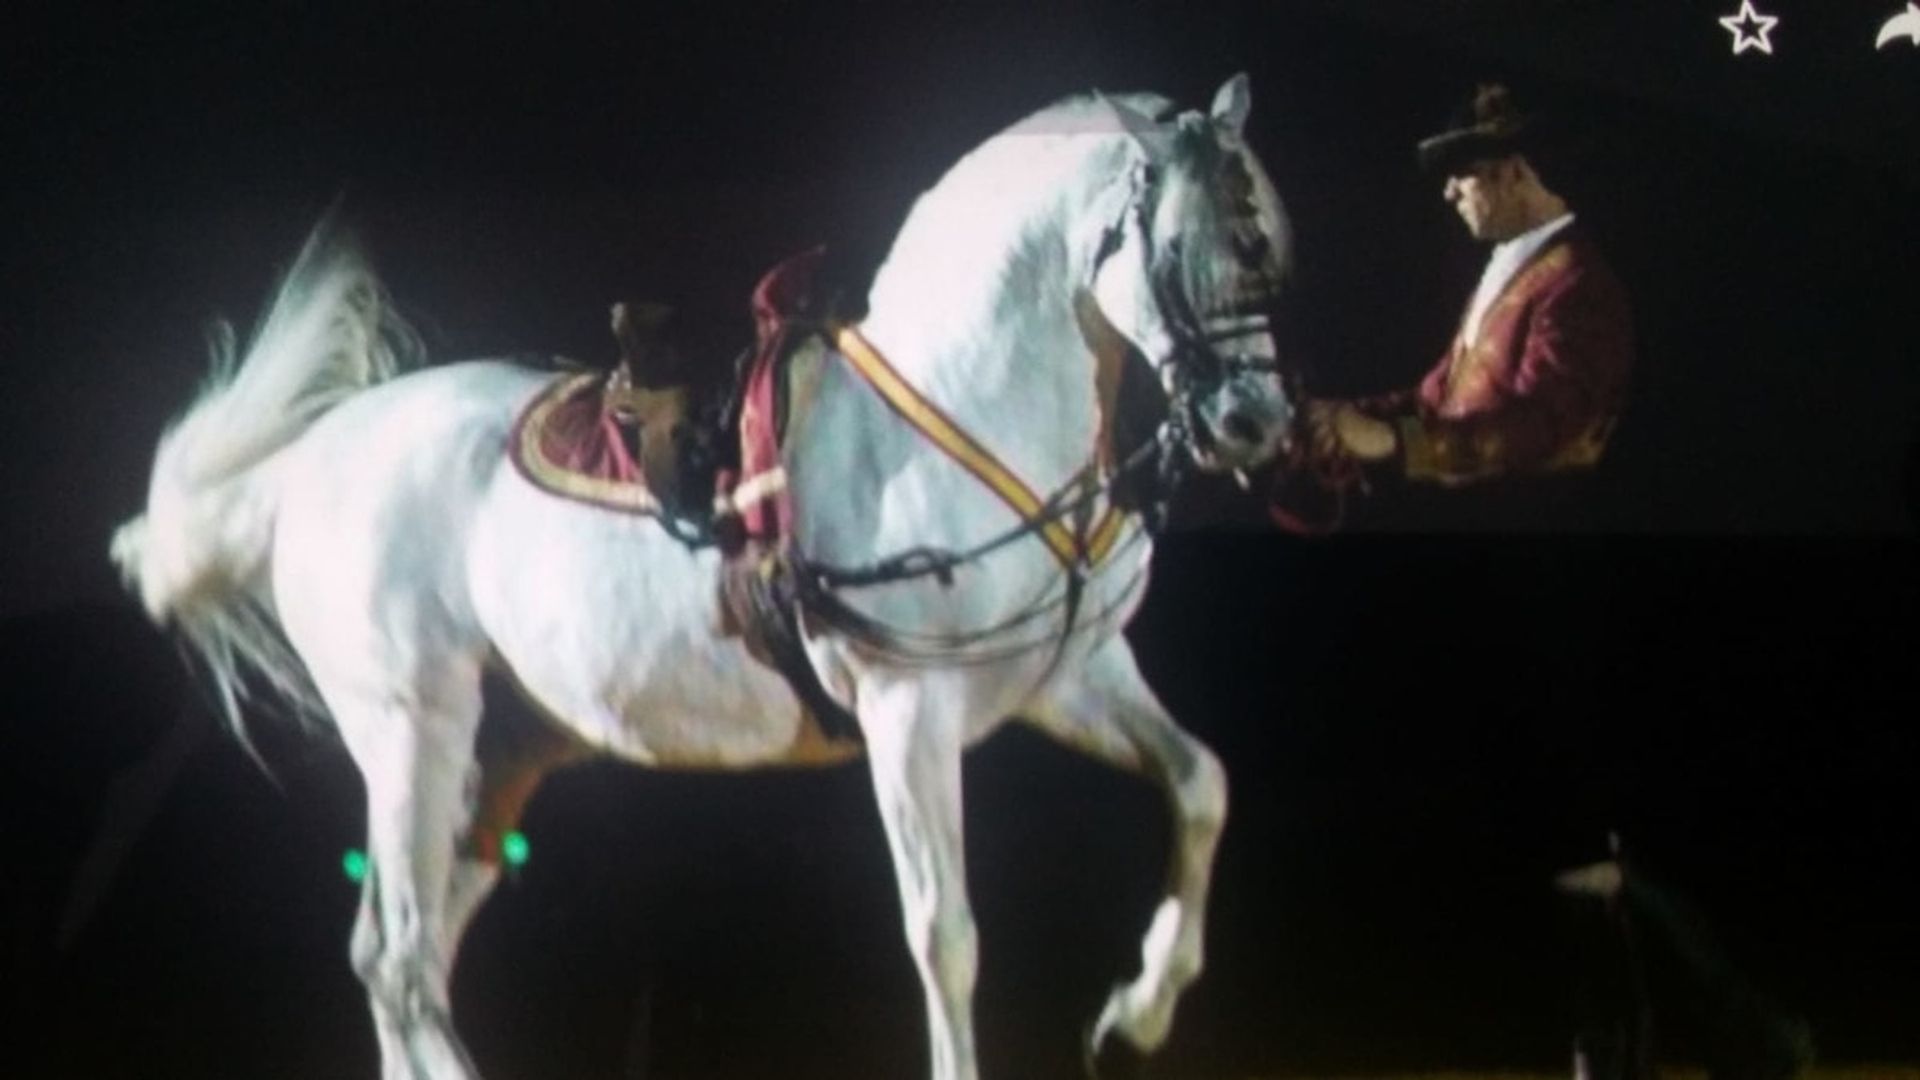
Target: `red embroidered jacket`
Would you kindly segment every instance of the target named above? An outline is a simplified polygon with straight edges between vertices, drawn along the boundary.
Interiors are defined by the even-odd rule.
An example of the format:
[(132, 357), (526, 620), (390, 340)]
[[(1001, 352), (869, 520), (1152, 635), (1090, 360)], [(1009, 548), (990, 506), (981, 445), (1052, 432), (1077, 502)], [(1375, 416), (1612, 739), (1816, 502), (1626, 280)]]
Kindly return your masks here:
[(1396, 424), (1401, 458), (1408, 478), (1455, 486), (1509, 474), (1592, 467), (1600, 460), (1624, 400), (1633, 354), (1632, 320), (1624, 288), (1576, 224), (1561, 232), (1517, 272), (1485, 313), (1478, 340), (1469, 347), (1457, 333), (1451, 346), (1416, 388), (1354, 403), (1371, 416)]

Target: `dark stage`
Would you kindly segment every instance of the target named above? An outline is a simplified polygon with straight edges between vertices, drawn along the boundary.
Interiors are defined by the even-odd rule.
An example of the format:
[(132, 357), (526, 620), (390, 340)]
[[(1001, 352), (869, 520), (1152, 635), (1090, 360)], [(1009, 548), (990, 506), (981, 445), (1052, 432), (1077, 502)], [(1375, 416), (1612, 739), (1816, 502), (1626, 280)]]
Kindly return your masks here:
[[(259, 721), (269, 779), (208, 714), (174, 649), (112, 580), (107, 535), (141, 506), (154, 438), (201, 378), (207, 318), (249, 323), (316, 218), (337, 199), (438, 359), (542, 353), (607, 363), (606, 305), (640, 295), (673, 301), (691, 349), (720, 365), (748, 338), (747, 290), (780, 257), (822, 240), (870, 272), (915, 196), (986, 135), (1068, 92), (1154, 88), (1196, 108), (1235, 70), (1252, 77), (1250, 137), (1293, 216), (1295, 265), (1281, 341), (1326, 395), (1386, 390), (1423, 372), (1444, 344), (1483, 261), (1410, 153), (1462, 89), (1490, 67), (1549, 86), (1595, 134), (1589, 166), (1568, 183), (1631, 293), (1640, 340), (1630, 407), (1590, 493), (1595, 525), (1583, 534), (1477, 527), (1471, 500), (1391, 491), (1355, 508), (1349, 533), (1315, 541), (1283, 535), (1224, 481), (1196, 485), (1158, 549), (1148, 603), (1128, 635), (1172, 711), (1226, 760), (1234, 796), (1214, 892), (1207, 973), (1185, 1002), (1157, 1076), (1214, 1078), (1565, 1067), (1569, 1034), (1550, 874), (1600, 854), (1613, 827), (1647, 874), (1686, 900), (1745, 987), (1808, 1024), (1822, 1063), (1920, 1063), (1920, 919), (1914, 905), (1920, 584), (1920, 363), (1912, 318), (1920, 258), (1920, 47), (1872, 48), (1873, 30), (1898, 4), (1777, 2), (1777, 53), (1731, 55), (1717, 4), (1382, 2), (745, 10), (630, 8), (564, 15), (437, 10), (51, 11), (5, 35), (1, 271), (0, 835), (14, 860), (1, 898), (7, 1076), (368, 1077), (375, 1043), (345, 944), (356, 896), (340, 857), (360, 840), (359, 782), (338, 746)], [(456, 1017), (489, 1077), (913, 1077), (924, 1068), (922, 1007), (871, 790), (859, 768), (699, 777), (592, 764), (558, 778), (531, 807), (531, 861), (480, 913), (455, 978)], [(1128, 976), (1162, 875), (1166, 818), (1152, 789), (1011, 729), (968, 759), (968, 861), (983, 950), (976, 1014), (986, 1076), (1072, 1076), (1081, 1033), (1114, 980)], [(1711, 1019), (1658, 948), (1651, 967), (1659, 1044), (1670, 1060), (1694, 1060)]]

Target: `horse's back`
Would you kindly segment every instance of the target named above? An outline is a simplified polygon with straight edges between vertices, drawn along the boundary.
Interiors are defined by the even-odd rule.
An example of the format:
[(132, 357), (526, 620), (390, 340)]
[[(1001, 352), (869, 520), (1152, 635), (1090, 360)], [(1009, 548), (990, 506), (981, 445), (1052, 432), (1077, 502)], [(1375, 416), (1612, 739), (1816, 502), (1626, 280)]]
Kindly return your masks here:
[(517, 413), (553, 375), (502, 361), (470, 361), (415, 371), (355, 395), (318, 420), (291, 451), (283, 513), (304, 514), (323, 508), (334, 514), (336, 527), (349, 527), (359, 513), (375, 512), (397, 527), (409, 515), (438, 515), (458, 511), (463, 495), (479, 496), (505, 462), (505, 445)]
[(309, 662), (360, 664), (401, 638), (418, 643), (393, 659), (401, 663), (426, 662), (436, 652), (474, 653), (485, 646), (471, 611), (463, 559), (475, 516), (505, 463), (504, 449), (514, 418), (552, 374), (504, 362), (470, 361), (410, 373), (357, 394), (321, 418), (288, 451), (280, 469), (271, 588), (280, 618)]

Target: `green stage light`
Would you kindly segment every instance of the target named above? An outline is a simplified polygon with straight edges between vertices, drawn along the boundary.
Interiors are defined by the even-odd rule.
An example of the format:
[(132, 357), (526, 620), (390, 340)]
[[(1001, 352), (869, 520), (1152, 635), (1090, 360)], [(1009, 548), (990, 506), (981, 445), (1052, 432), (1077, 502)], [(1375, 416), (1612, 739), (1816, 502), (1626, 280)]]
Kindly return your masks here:
[(348, 879), (353, 882), (358, 883), (365, 879), (368, 869), (368, 861), (365, 853), (355, 848), (347, 850), (342, 859), (342, 869)]
[(501, 851), (503, 860), (510, 869), (518, 869), (526, 863), (530, 854), (530, 847), (524, 834), (516, 830), (507, 832), (502, 838)]

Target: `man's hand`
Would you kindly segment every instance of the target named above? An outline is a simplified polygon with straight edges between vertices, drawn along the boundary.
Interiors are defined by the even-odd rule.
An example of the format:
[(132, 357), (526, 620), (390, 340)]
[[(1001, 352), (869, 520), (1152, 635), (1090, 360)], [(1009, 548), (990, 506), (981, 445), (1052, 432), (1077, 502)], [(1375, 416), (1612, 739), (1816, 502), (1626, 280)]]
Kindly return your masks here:
[(1348, 403), (1333, 401), (1316, 401), (1309, 403), (1307, 422), (1315, 453), (1327, 457), (1344, 454), (1365, 462), (1378, 462), (1391, 457), (1397, 449), (1397, 437), (1392, 425), (1369, 417)]

